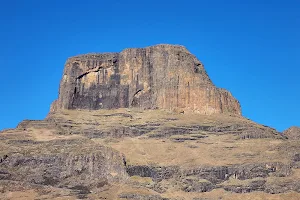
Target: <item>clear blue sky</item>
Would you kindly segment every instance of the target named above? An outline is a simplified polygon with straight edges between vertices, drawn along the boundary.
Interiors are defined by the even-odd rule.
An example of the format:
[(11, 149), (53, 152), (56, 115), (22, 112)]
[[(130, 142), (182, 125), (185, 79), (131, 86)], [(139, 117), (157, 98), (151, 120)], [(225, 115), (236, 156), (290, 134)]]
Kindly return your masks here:
[(15, 127), (22, 119), (42, 119), (48, 114), (50, 103), (58, 96), (58, 88), (65, 61), (68, 57), (78, 54), (93, 52), (117, 52), (128, 47), (143, 47), (161, 43), (180, 44), (185, 46), (203, 62), (210, 77), (217, 86), (230, 90), (241, 103), (244, 116), (263, 124), (274, 127), (281, 131), (293, 125), (300, 125), (300, 83), (299, 79), (300, 67), (300, 0), (249, 0), (245, 1), (237, 0), (187, 0), (183, 1), (169, 0), (135, 1), (108, 0), (104, 1), (98, 0), (73, 1), (65, 0), (2, 0), (0, 8), (0, 42), (1, 46), (0, 53), (1, 70), (0, 129)]

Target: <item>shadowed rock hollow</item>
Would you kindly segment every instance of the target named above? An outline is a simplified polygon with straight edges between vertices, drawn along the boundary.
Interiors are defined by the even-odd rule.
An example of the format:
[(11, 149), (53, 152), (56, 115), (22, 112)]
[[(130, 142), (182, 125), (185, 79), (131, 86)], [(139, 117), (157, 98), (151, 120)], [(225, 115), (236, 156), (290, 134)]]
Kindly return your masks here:
[(51, 110), (53, 112), (63, 109), (87, 109), (91, 110), (136, 107), (144, 109), (163, 109), (179, 111), (190, 111), (204, 114), (227, 113), (241, 115), (240, 103), (228, 91), (216, 87), (209, 78), (202, 63), (183, 46), (173, 45), (157, 45), (145, 48), (134, 48), (126, 49), (119, 53), (87, 54), (69, 58), (66, 63), (62, 79), (60, 84), (59, 97), (52, 105)]

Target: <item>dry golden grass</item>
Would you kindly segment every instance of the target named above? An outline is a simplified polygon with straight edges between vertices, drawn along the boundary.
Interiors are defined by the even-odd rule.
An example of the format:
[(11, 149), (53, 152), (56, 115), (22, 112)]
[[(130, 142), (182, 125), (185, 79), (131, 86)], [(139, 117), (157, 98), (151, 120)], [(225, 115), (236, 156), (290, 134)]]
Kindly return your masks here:
[(44, 199), (63, 200), (73, 200), (78, 199), (75, 195), (71, 195), (69, 192), (62, 189), (50, 187), (44, 187), (46, 188), (32, 189), (20, 189), (20, 188), (16, 190), (3, 192), (0, 192), (0, 199), (3, 200), (29, 200)]
[(205, 198), (215, 200), (220, 200), (218, 199), (227, 200), (299, 200), (300, 198), (300, 193), (292, 192), (281, 194), (269, 194), (261, 192), (244, 193), (240, 194), (236, 193), (228, 192), (222, 189), (215, 189), (214, 191), (202, 193), (190, 192), (189, 193), (181, 191), (176, 190), (174, 191), (169, 191), (161, 196), (171, 198), (183, 198), (187, 200), (191, 200), (194, 198)]
[(84, 138), (83, 136), (79, 135), (59, 135), (55, 133), (55, 130), (47, 129), (40, 129), (32, 128), (28, 130), (30, 132), (30, 136), (31, 136), (33, 140), (38, 141), (47, 141), (59, 139), (59, 140), (68, 139), (77, 139)]
[[(216, 189), (210, 192), (201, 193), (191, 192), (186, 192), (175, 190), (168, 191), (161, 196), (168, 198), (174, 198), (187, 200), (191, 200), (194, 198), (205, 198), (213, 200), (220, 200), (218, 199), (227, 200), (300, 200), (300, 193), (292, 192), (285, 193), (281, 194), (269, 194), (261, 192), (244, 193), (242, 194), (228, 192), (221, 189)], [(99, 199), (116, 200), (123, 200), (119, 196), (120, 194), (125, 193), (129, 194), (132, 193), (144, 195), (157, 195), (158, 193), (152, 191), (147, 189), (129, 186), (127, 185), (111, 185), (101, 192), (96, 191), (88, 195), (88, 199), (95, 200)], [(25, 190), (23, 191), (16, 191), (12, 192), (0, 193), (0, 199), (7, 200), (28, 200), (41, 199), (68, 200), (79, 199), (75, 196), (62, 196), (54, 197), (50, 194), (51, 195), (40, 195), (39, 191), (33, 190)]]
[(103, 189), (105, 190), (100, 192), (94, 191), (96, 192), (89, 195), (88, 194), (88, 199), (96, 200), (97, 199), (117, 200), (125, 200), (120, 198), (119, 199), (119, 195), (124, 193), (129, 194), (134, 193), (132, 194), (151, 195), (157, 195), (158, 193), (153, 191), (149, 189), (138, 187), (131, 186), (126, 184), (117, 184), (113, 185), (105, 186), (107, 188)]
[(264, 180), (264, 178), (259, 177), (251, 179), (242, 180), (231, 177), (228, 180), (220, 184), (220, 185), (227, 186), (225, 185), (241, 186), (248, 186), (251, 182), (255, 181)]
[(102, 139), (94, 139), (94, 141), (104, 145), (110, 146), (119, 151), (125, 154), (127, 159), (130, 164), (144, 165), (146, 164), (169, 165), (179, 165), (182, 167), (192, 167), (200, 165), (207, 165), (220, 166), (236, 164), (267, 162), (288, 162), (288, 158), (277, 150), (275, 150), (276, 145), (280, 145), (283, 141), (271, 139), (235, 140), (233, 136), (229, 135), (223, 135), (219, 136), (215, 135), (210, 136), (199, 141), (187, 141), (180, 143), (176, 143), (168, 139), (147, 139), (143, 137), (138, 138), (124, 138), (118, 142), (108, 142)]
[(135, 182), (137, 182), (143, 184), (152, 184), (153, 182), (152, 178), (148, 177), (133, 176), (131, 178), (130, 176), (130, 181)]
[[(250, 124), (255, 126), (262, 127), (262, 126), (253, 122), (242, 117), (237, 117), (225, 115), (204, 115), (189, 113), (191, 114), (180, 114), (172, 112), (161, 110), (151, 110), (129, 109), (123, 109), (109, 110), (95, 110), (91, 111), (81, 110), (82, 111), (74, 110), (64, 110), (60, 113), (52, 115), (58, 118), (63, 118), (74, 121), (79, 122), (91, 122), (98, 123), (101, 128), (109, 128), (117, 126), (132, 125), (139, 125), (153, 122), (161, 123), (162, 126), (168, 126), (173, 127), (173, 126), (196, 125), (228, 125), (238, 123), (246, 124)], [(120, 114), (132, 115), (132, 117), (125, 117)], [(176, 120), (169, 120), (174, 119)], [(82, 126), (82, 124), (79, 125)]]
[[(277, 162), (288, 163), (290, 160), (290, 148), (294, 149), (300, 146), (300, 141), (289, 141), (277, 139), (253, 139), (241, 140), (232, 134), (227, 134), (221, 135), (205, 133), (208, 137), (195, 140), (189, 140), (182, 142), (173, 142), (177, 138), (188, 138), (199, 135), (204, 135), (201, 131), (186, 135), (175, 135), (168, 138), (148, 138), (156, 131), (137, 137), (113, 138), (99, 138), (89, 139), (80, 134), (76, 135), (68, 134), (58, 135), (56, 129), (34, 128), (30, 128), (26, 130), (9, 130), (2, 133), (2, 137), (6, 137), (12, 140), (26, 140), (43, 141), (77, 139), (87, 141), (87, 145), (96, 145), (101, 144), (117, 150), (125, 155), (128, 164), (139, 165), (154, 165), (165, 166), (176, 165), (182, 168), (191, 168), (204, 165), (213, 166), (224, 166), (236, 164), (254, 163)], [(116, 110), (78, 111), (66, 110), (60, 113), (53, 115), (58, 119), (63, 119), (64, 123), (68, 126), (68, 120), (72, 121), (75, 128), (81, 129), (96, 128), (100, 130), (109, 130), (116, 127), (140, 125), (155, 123), (159, 124), (159, 130), (169, 127), (177, 127), (198, 125), (209, 126), (227, 126), (233, 124), (237, 124), (250, 125), (262, 128), (264, 127), (246, 119), (241, 117), (233, 117), (222, 115), (215, 115), (207, 116), (195, 114), (180, 114), (157, 110), (120, 109)], [(237, 194), (218, 189), (206, 193), (186, 192), (179, 190), (175, 187), (170, 186), (168, 190), (162, 194), (162, 197), (192, 199), (196, 197), (227, 200), (237, 199), (254, 200), (252, 199), (262, 200), (266, 199), (275, 200), (284, 199), (292, 200), (300, 199), (300, 194), (293, 192), (273, 195), (261, 192), (254, 192), (246, 194)], [(124, 193), (155, 194), (159, 194), (147, 188), (136, 187), (124, 184), (108, 185), (100, 191), (94, 191), (88, 195), (88, 199), (118, 199), (118, 195)], [(35, 199), (39, 198), (39, 193), (34, 190), (25, 190), (10, 192), (0, 193), (0, 199)], [(14, 146), (6, 142), (0, 141), (0, 153), (5, 154), (12, 152), (18, 152), (18, 146)], [(129, 180), (129, 182), (137, 182), (141, 184), (152, 184), (152, 179), (133, 176)], [(293, 174), (289, 177), (281, 178), (279, 180), (288, 182), (296, 179), (300, 179), (300, 170), (293, 168)], [(236, 185), (247, 185), (249, 180), (245, 181), (240, 181), (231, 179), (223, 184)], [(270, 177), (266, 179), (268, 183), (278, 182), (279, 178), (274, 177)], [(59, 199), (76, 199), (76, 196), (67, 196)], [(163, 184), (167, 185), (173, 184), (163, 179)], [(79, 151), (85, 152), (84, 147)]]
[[(131, 164), (147, 164), (170, 165), (179, 165), (183, 167), (190, 167), (198, 165), (213, 165), (217, 166), (222, 165), (241, 164), (255, 162), (287, 162), (288, 159), (275, 148), (285, 141), (274, 139), (260, 139), (238, 140), (236, 136), (229, 134), (222, 135), (206, 134), (209, 137), (193, 141), (186, 141), (182, 143), (175, 143), (171, 140), (177, 138), (191, 137), (192, 135), (180, 135), (172, 136), (168, 139), (151, 139), (146, 136), (152, 134), (152, 131), (146, 135), (133, 138), (111, 139), (93, 139), (94, 142), (105, 145), (110, 146), (123, 153)], [(76, 122), (82, 122), (78, 127), (87, 128), (95, 125), (88, 125), (86, 122), (97, 124), (99, 129), (103, 130), (107, 130), (118, 127), (125, 126), (141, 125), (152, 123), (159, 123), (159, 130), (168, 127), (175, 127), (199, 125), (208, 126), (227, 126), (233, 124), (237, 124), (250, 125), (262, 128), (262, 126), (244, 118), (224, 115), (179, 114), (161, 110), (118, 109), (116, 110), (82, 111), (66, 110), (56, 116)], [(40, 134), (34, 134), (37, 139), (49, 139), (48, 136), (36, 136)], [(204, 135), (200, 132), (195, 132), (193, 135)], [(129, 115), (127, 117), (121, 114)]]

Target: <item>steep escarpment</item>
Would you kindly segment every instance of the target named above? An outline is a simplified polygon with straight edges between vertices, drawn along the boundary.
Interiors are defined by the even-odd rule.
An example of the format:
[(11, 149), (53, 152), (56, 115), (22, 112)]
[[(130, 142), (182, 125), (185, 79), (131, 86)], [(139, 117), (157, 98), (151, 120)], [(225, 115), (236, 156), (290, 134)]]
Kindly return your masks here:
[(87, 109), (91, 110), (136, 107), (144, 109), (161, 109), (187, 111), (197, 112), (203, 114), (226, 113), (241, 115), (240, 103), (226, 90), (215, 87), (206, 72), (202, 63), (183, 46), (169, 45), (157, 45), (153, 47), (126, 49), (119, 53), (89, 54), (77, 56), (68, 59), (65, 66), (63, 77), (60, 84), (59, 97), (53, 104), (51, 108), (52, 112), (63, 109)]

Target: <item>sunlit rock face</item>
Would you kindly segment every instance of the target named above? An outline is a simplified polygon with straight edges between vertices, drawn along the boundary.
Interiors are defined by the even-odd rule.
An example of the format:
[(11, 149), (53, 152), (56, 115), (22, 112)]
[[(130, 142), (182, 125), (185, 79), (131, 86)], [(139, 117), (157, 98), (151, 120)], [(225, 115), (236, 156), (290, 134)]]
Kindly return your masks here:
[(60, 86), (59, 98), (52, 104), (51, 113), (63, 109), (87, 109), (91, 110), (138, 107), (144, 109), (164, 109), (182, 112), (195, 112), (204, 114), (227, 113), (237, 115), (241, 115), (240, 103), (226, 90), (215, 87), (206, 72), (202, 63), (183, 46), (173, 45), (158, 45), (145, 48), (134, 48), (126, 49), (119, 53), (88, 54), (72, 57), (67, 60)]

